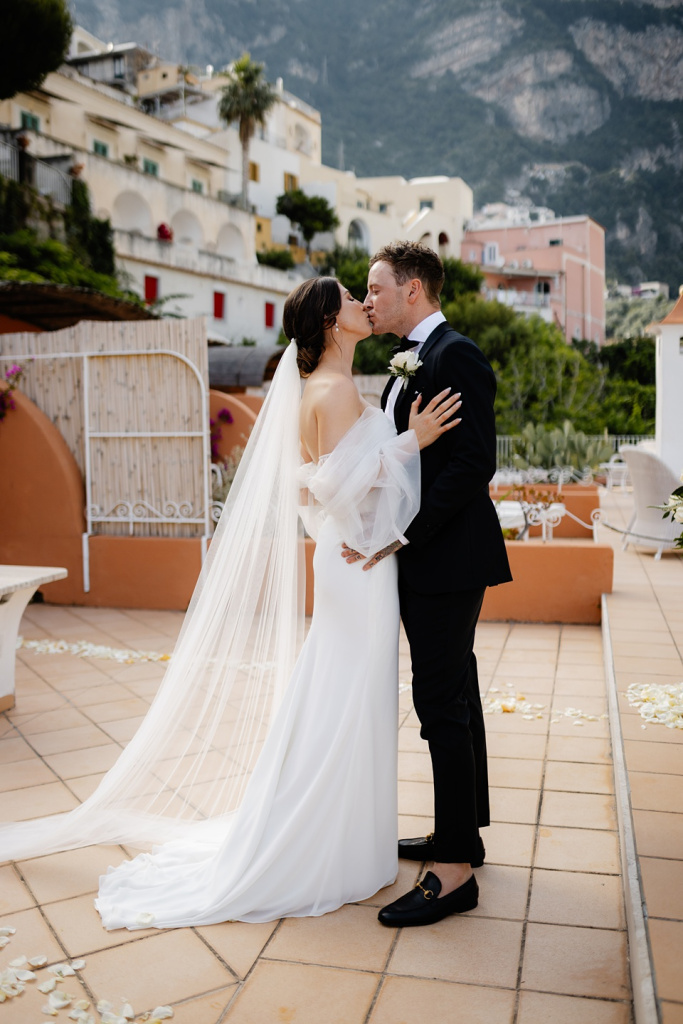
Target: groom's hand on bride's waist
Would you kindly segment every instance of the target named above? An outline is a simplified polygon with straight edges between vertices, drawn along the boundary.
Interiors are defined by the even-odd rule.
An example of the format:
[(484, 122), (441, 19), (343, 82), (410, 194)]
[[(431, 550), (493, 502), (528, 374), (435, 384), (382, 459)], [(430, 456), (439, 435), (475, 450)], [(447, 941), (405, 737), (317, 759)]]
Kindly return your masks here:
[[(380, 561), (399, 550), (404, 545), (399, 541), (394, 541), (389, 545), (377, 552), (369, 559), (363, 567), (363, 571), (367, 571), (376, 565)], [(365, 556), (349, 547), (346, 543), (342, 542), (342, 549), (341, 554), (348, 564), (353, 564), (359, 561), (364, 560)]]

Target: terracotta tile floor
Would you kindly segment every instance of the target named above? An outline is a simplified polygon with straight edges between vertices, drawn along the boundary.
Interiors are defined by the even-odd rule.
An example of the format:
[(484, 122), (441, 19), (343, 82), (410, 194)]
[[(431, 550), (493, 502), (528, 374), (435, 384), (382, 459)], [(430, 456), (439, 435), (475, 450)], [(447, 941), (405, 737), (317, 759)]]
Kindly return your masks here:
[[(609, 733), (600, 628), (494, 624), (480, 626), (477, 647), (483, 693), (521, 693), (542, 706), (539, 718), (525, 719), (519, 713), (487, 716), (494, 822), (485, 834), (488, 861), (478, 872), (482, 898), (476, 912), (425, 929), (391, 932), (377, 924), (376, 909), (415, 883), (419, 866), (402, 861), (396, 884), (366, 901), (318, 919), (288, 920), (266, 925), (227, 924), (168, 932), (105, 933), (91, 904), (100, 872), (125, 853), (119, 848), (90, 848), (0, 867), (0, 924), (18, 928), (0, 963), (18, 955), (44, 953), (51, 962), (83, 956), (87, 967), (67, 988), (88, 998), (129, 999), (139, 1014), (158, 1003), (171, 1003), (180, 1024), (295, 1022), (299, 1024), (416, 1024), (461, 1021), (471, 1024), (630, 1024), (632, 1012)], [(0, 718), (0, 819), (24, 818), (71, 807), (89, 794), (136, 728), (163, 674), (163, 666), (18, 652), (17, 707)], [(683, 938), (683, 732), (644, 724), (622, 696), (620, 711), (649, 934), (663, 1024), (683, 1022), (683, 985), (679, 952)], [(650, 554), (619, 550), (617, 535), (601, 532), (616, 545), (615, 591), (608, 601), (617, 686), (621, 694), (631, 682), (683, 681), (683, 559), (669, 554), (656, 564)], [(111, 646), (168, 651), (182, 622), (180, 614), (33, 605), (22, 622), (23, 636), (89, 640)], [(414, 835), (431, 830), (430, 763), (408, 695), (402, 690), (399, 771), (401, 834)], [(29, 986), (23, 996), (2, 1005), (0, 1024), (30, 1024), (46, 999)], [(628, 519), (630, 495), (602, 496), (611, 523)], [(570, 706), (599, 717), (576, 726), (571, 718), (549, 719)], [(408, 651), (402, 640), (401, 682), (409, 681)]]
[[(631, 546), (621, 553), (619, 535), (604, 530), (601, 538), (616, 545), (614, 592), (607, 600), (626, 767), (628, 772), (643, 899), (646, 908), (654, 981), (664, 1024), (683, 1023), (683, 974), (680, 961), (683, 935), (683, 730), (645, 724), (636, 709), (629, 707), (625, 692), (631, 683), (683, 683), (683, 556), (668, 551), (656, 562), (651, 552)], [(624, 529), (632, 512), (629, 497), (616, 492), (604, 495), (602, 504), (609, 522)]]

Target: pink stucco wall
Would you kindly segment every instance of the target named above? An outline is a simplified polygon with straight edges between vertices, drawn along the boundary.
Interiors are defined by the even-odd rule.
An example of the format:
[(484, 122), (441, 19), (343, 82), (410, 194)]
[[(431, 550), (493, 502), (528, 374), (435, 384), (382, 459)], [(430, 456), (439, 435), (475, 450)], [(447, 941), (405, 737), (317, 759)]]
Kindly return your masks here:
[[(497, 290), (501, 284), (507, 292), (532, 293), (539, 277), (551, 284), (547, 302), (553, 319), (562, 329), (568, 342), (575, 338), (587, 338), (601, 345), (605, 337), (604, 319), (605, 261), (604, 229), (588, 217), (560, 218), (543, 224), (492, 226), (465, 232), (461, 247), (461, 257), (464, 261), (481, 265), (485, 275), (487, 288)], [(499, 267), (483, 265), (483, 253), (487, 243), (498, 243), (499, 260), (504, 265)], [(512, 261), (517, 263), (516, 273)], [(526, 261), (531, 267), (523, 267)]]

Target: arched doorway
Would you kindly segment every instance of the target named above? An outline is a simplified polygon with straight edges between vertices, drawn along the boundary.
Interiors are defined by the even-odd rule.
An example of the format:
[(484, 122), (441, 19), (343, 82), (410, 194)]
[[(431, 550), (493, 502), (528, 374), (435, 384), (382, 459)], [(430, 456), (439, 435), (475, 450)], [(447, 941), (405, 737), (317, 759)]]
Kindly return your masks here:
[(358, 248), (368, 253), (370, 249), (370, 243), (369, 230), (363, 221), (359, 219), (354, 219), (349, 223), (347, 235), (349, 248)]
[(202, 227), (196, 215), (186, 210), (180, 210), (173, 215), (171, 222), (175, 241), (187, 245), (192, 245), (198, 248), (202, 247), (204, 242)]
[(148, 203), (139, 193), (132, 191), (125, 191), (118, 196), (114, 202), (112, 214), (112, 226), (116, 229), (139, 233), (148, 237), (153, 236), (152, 225), (152, 214)]
[(219, 232), (217, 242), (217, 252), (221, 255), (237, 260), (244, 258), (244, 241), (241, 233), (235, 225), (228, 223), (222, 226)]

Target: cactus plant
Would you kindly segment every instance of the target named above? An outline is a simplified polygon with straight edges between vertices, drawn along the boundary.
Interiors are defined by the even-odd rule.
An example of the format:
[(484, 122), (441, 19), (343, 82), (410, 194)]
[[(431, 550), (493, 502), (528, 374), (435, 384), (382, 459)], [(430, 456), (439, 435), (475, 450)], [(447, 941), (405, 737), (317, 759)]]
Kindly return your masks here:
[(526, 470), (535, 467), (551, 470), (557, 467), (573, 469), (577, 474), (583, 474), (587, 469), (594, 470), (603, 461), (607, 460), (613, 453), (611, 445), (606, 441), (601, 441), (590, 438), (581, 431), (576, 431), (570, 421), (566, 420), (561, 428), (528, 423), (514, 444), (513, 464), (515, 468)]

